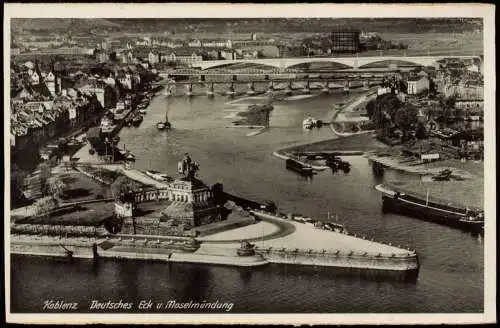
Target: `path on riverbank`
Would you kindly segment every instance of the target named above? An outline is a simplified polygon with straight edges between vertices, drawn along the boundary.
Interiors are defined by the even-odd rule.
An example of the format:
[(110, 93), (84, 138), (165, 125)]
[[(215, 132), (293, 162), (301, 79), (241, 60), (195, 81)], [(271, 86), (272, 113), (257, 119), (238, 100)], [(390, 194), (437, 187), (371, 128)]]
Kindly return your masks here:
[(351, 123), (358, 123), (368, 121), (367, 117), (356, 116), (358, 117), (348, 117), (347, 115), (354, 112), (358, 108), (362, 105), (366, 103), (377, 95), (371, 89), (368, 93), (365, 93), (344, 107), (339, 109), (333, 109), (333, 113), (331, 113), (330, 128), (334, 134), (340, 137), (346, 137), (354, 135), (364, 134), (373, 132), (373, 130), (362, 131), (356, 132), (341, 132), (336, 129), (335, 126), (336, 123), (342, 123), (346, 122)]

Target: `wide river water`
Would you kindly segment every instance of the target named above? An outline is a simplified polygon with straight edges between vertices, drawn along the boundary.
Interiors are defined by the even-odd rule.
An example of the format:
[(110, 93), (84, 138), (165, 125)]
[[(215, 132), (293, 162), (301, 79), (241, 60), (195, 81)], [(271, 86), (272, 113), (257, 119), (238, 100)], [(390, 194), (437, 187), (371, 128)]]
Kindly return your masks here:
[[(354, 276), (339, 276), (328, 270), (305, 270), (297, 267), (276, 265), (252, 270), (220, 266), (154, 263), (134, 261), (99, 260), (96, 264), (89, 260), (76, 260), (71, 263), (27, 256), (13, 256), (11, 270), (11, 311), (16, 312), (42, 312), (44, 300), (61, 300), (80, 303), (80, 312), (88, 312), (88, 305), (92, 300), (134, 302), (150, 299), (154, 302), (173, 300), (182, 301), (233, 302), (232, 312), (328, 312), (336, 313), (383, 312), (415, 313), (483, 312), (483, 243), (481, 239), (451, 228), (406, 217), (381, 213), (381, 195), (373, 187), (384, 180), (374, 176), (366, 158), (359, 156), (345, 158), (353, 165), (350, 174), (335, 174), (325, 171), (307, 180), (285, 169), (284, 161), (271, 155), (275, 150), (290, 145), (322, 140), (335, 137), (329, 128), (309, 131), (302, 131), (301, 122), (309, 114), (319, 119), (327, 119), (333, 104), (346, 102), (360, 93), (353, 92), (350, 96), (341, 93), (308, 97), (293, 97), (275, 104), (268, 131), (253, 137), (246, 136), (250, 130), (243, 128), (229, 128), (232, 120), (224, 119), (237, 104), (244, 106), (250, 102), (263, 102), (262, 97), (232, 100), (225, 96), (169, 97), (159, 96), (153, 100), (140, 127), (122, 129), (120, 142), (136, 155), (135, 168), (154, 169), (175, 174), (177, 163), (186, 151), (200, 164), (199, 177), (208, 184), (222, 182), (226, 191), (260, 201), (273, 200), (282, 210), (324, 219), (331, 213), (352, 232), (399, 245), (407, 245), (416, 249), (420, 257), (421, 269), (416, 283)], [(156, 123), (164, 119), (166, 111), (173, 126), (171, 131), (157, 131)], [(385, 177), (404, 179), (416, 178), (388, 170)]]

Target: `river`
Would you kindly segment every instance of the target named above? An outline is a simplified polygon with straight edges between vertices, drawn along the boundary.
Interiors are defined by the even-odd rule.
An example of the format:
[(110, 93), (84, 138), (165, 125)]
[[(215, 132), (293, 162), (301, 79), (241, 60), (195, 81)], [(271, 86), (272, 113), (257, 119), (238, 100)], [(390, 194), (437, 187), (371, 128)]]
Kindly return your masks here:
[[(295, 144), (322, 140), (335, 137), (329, 128), (307, 131), (302, 131), (301, 122), (308, 114), (319, 119), (327, 118), (334, 103), (345, 103), (360, 93), (348, 95), (340, 93), (307, 97), (294, 97), (275, 104), (268, 131), (252, 137), (245, 136), (250, 131), (243, 128), (227, 128), (232, 121), (222, 118), (238, 103), (263, 102), (262, 96), (230, 102), (228, 97), (158, 97), (153, 100), (140, 127), (124, 128), (120, 135), (122, 144), (136, 155), (135, 168), (157, 170), (175, 174), (177, 163), (186, 151), (200, 164), (200, 178), (209, 184), (222, 182), (226, 191), (258, 201), (273, 200), (283, 210), (325, 219), (330, 212), (352, 232), (397, 245), (407, 245), (416, 249), (420, 257), (421, 268), (417, 282), (405, 282), (338, 275), (328, 270), (305, 269), (277, 265), (252, 270), (218, 266), (150, 263), (132, 261), (100, 260), (95, 264), (86, 260), (76, 260), (72, 263), (58, 262), (51, 259), (13, 255), (11, 270), (12, 312), (40, 312), (46, 299), (80, 302), (80, 312), (86, 312), (91, 300), (138, 302), (147, 299), (155, 301), (205, 301), (234, 302), (233, 312), (257, 312), (412, 313), (483, 312), (483, 243), (481, 239), (451, 228), (415, 219), (381, 212), (381, 195), (373, 187), (384, 180), (374, 176), (366, 158), (360, 156), (344, 158), (353, 165), (350, 174), (333, 174), (327, 170), (307, 180), (285, 169), (284, 162), (271, 154), (276, 149)], [(173, 126), (171, 131), (157, 131), (156, 123), (164, 119), (166, 111)], [(415, 177), (387, 170), (385, 177), (411, 180)]]

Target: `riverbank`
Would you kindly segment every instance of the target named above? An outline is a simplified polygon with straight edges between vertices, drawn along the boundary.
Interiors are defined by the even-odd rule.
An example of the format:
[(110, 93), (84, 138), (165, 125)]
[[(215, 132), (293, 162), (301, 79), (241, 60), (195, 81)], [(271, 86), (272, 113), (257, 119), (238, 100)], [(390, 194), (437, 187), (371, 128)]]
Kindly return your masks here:
[[(214, 234), (208, 237), (198, 239), (199, 247), (189, 251), (194, 239), (178, 237), (141, 236), (90, 238), (38, 237), (34, 236), (16, 235), (11, 237), (11, 253), (16, 254), (28, 254), (44, 256), (68, 257), (70, 252), (72, 257), (93, 258), (100, 257), (121, 258), (170, 262), (196, 263), (239, 266), (244, 267), (265, 265), (270, 263), (349, 268), (418, 273), (418, 258), (415, 252), (351, 235), (318, 229), (310, 225), (282, 219), (273, 216), (256, 214), (264, 221), (258, 226), (246, 226)], [(246, 240), (256, 240), (262, 236), (261, 244), (255, 246), (255, 255), (245, 256), (238, 256), (237, 251), (241, 244), (233, 239)], [(294, 227), (283, 232), (283, 225)]]

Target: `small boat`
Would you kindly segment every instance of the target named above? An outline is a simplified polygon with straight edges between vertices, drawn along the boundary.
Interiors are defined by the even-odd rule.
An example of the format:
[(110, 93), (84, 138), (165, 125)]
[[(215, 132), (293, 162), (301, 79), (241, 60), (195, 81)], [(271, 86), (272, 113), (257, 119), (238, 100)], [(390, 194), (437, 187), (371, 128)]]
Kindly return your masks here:
[(171, 128), (171, 124), (168, 119), (168, 110), (164, 122), (158, 122), (157, 125), (157, 129), (160, 130), (170, 129)]
[(141, 125), (140, 124), (143, 120), (143, 116), (141, 115), (137, 115), (132, 118), (131, 123), (135, 126)]
[(145, 172), (146, 175), (158, 181), (166, 182), (171, 181), (171, 179), (168, 175), (155, 170), (149, 170)]
[(141, 114), (146, 114), (147, 112), (147, 110), (145, 109), (140, 109), (139, 112)]
[(350, 171), (350, 164), (347, 162), (343, 161), (339, 158), (335, 156), (331, 156), (326, 159), (325, 164), (333, 170), (331, 171), (336, 171), (341, 170), (345, 173), (349, 173)]
[(433, 180), (436, 181), (449, 181), (451, 177), (452, 171), (448, 169), (444, 169), (446, 170), (442, 170), (438, 175), (432, 177)]
[(318, 126), (318, 120), (312, 117), (307, 117), (302, 123), (304, 129), (312, 129), (314, 127)]
[(241, 245), (237, 250), (237, 255), (240, 256), (251, 256), (255, 255), (255, 248), (254, 250), (255, 245), (250, 243), (247, 241), (243, 241), (242, 240)]
[(135, 161), (135, 154), (134, 156), (131, 152), (127, 151), (126, 155), (125, 153), (125, 158), (130, 161)]
[(125, 144), (123, 149), (118, 149), (118, 151), (122, 157), (123, 156), (126, 160), (131, 161), (135, 161), (135, 157), (130, 151), (126, 150), (125, 146)]

